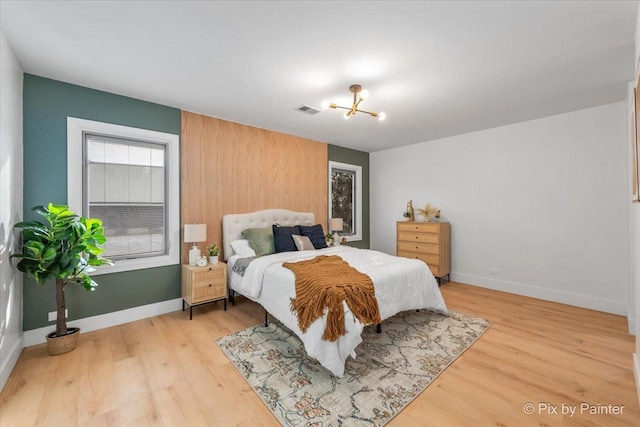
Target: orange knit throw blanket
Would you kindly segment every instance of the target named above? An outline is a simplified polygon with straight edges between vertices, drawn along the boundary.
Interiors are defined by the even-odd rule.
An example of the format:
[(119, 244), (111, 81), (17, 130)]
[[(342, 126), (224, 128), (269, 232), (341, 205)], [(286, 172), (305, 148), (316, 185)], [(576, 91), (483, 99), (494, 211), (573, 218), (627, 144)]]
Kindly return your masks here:
[(373, 324), (380, 323), (380, 314), (372, 280), (369, 276), (356, 270), (340, 257), (323, 255), (306, 261), (283, 263), (283, 266), (293, 271), (295, 275), (295, 282), (296, 298), (291, 299), (291, 309), (297, 312), (299, 327), (304, 333), (315, 320), (323, 315), (324, 309), (328, 308), (327, 323), (322, 339), (333, 342), (346, 333), (344, 322), (344, 309), (342, 301), (346, 301), (347, 305), (357, 319), (364, 324)]

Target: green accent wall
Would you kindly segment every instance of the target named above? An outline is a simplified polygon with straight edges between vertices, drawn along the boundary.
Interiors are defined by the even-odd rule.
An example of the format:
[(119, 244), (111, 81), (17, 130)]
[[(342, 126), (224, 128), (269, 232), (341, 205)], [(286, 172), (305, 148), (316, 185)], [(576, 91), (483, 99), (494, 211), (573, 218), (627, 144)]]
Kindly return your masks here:
[[(67, 116), (181, 135), (181, 111), (177, 109), (27, 74), (24, 74), (23, 92), (24, 188), (24, 221), (40, 219), (38, 215), (31, 211), (31, 207), (50, 203), (67, 204), (67, 156)], [(93, 293), (69, 284), (66, 290), (66, 300), (70, 320), (103, 314), (180, 297), (180, 265), (95, 276), (99, 286)], [(47, 320), (47, 313), (55, 310), (55, 287), (51, 283), (40, 287), (31, 279), (25, 278), (23, 329), (28, 330), (55, 324)]]
[(363, 192), (362, 197), (363, 213), (362, 217), (363, 223), (363, 237), (362, 241), (349, 243), (350, 246), (367, 249), (370, 248), (370, 215), (369, 211), (370, 207), (369, 196), (369, 153), (346, 148), (329, 144), (328, 147), (328, 160), (361, 166), (362, 168), (362, 180)]

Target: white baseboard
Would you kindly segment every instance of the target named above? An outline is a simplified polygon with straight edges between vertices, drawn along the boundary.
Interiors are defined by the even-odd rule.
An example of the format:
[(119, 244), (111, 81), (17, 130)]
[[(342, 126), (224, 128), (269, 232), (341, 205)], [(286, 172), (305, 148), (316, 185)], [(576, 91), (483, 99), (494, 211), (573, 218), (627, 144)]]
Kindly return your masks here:
[[(150, 317), (180, 310), (182, 307), (182, 298), (169, 300), (110, 313), (75, 320), (68, 322), (68, 327), (79, 327), (83, 333), (118, 325)], [(45, 336), (56, 328), (52, 325), (36, 329), (30, 330), (24, 332), (24, 347), (40, 344), (46, 342)]]
[(628, 318), (628, 326), (630, 335), (635, 336), (636, 336), (638, 332), (637, 329), (637, 323), (635, 318), (629, 317)]
[(460, 273), (451, 272), (451, 280), (462, 283), (466, 283), (487, 288), (546, 300), (605, 312), (625, 316), (627, 316), (627, 305), (623, 302), (617, 301), (586, 295), (533, 286), (514, 282), (502, 281), (484, 277)]
[(633, 353), (633, 368), (635, 380), (636, 388), (638, 399), (639, 405), (640, 403), (640, 358), (637, 353)]
[(7, 350), (2, 352), (2, 363), (0, 367), (0, 391), (2, 391), (12, 371), (16, 364), (24, 346), (23, 344), (24, 336), (20, 337), (20, 339), (16, 340), (13, 348)]

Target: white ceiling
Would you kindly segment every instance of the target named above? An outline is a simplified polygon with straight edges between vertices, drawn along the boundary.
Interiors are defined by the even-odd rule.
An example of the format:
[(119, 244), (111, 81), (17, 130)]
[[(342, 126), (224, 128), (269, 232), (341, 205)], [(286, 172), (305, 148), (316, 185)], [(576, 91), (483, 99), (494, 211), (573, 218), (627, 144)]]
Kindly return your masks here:
[[(638, 1), (524, 1), (428, 2), (408, 1), (282, 2), (90, 1), (1, 1), (1, 28), (25, 72), (225, 119), (369, 152), (556, 114), (625, 99), (628, 81), (633, 80), (634, 36)], [(360, 113), (347, 121), (334, 109), (312, 116), (293, 110), (303, 104), (319, 107), (324, 99), (350, 104), (349, 85), (354, 83), (362, 84), (372, 96), (361, 104), (362, 109), (386, 112), (388, 120), (381, 122)]]

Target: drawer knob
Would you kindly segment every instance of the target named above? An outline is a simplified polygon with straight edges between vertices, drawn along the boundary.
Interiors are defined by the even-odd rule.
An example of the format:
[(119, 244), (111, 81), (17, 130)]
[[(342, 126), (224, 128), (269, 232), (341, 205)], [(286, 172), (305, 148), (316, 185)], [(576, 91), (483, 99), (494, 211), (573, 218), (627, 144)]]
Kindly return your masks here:
[(212, 287), (212, 284), (209, 284), (209, 287)]

